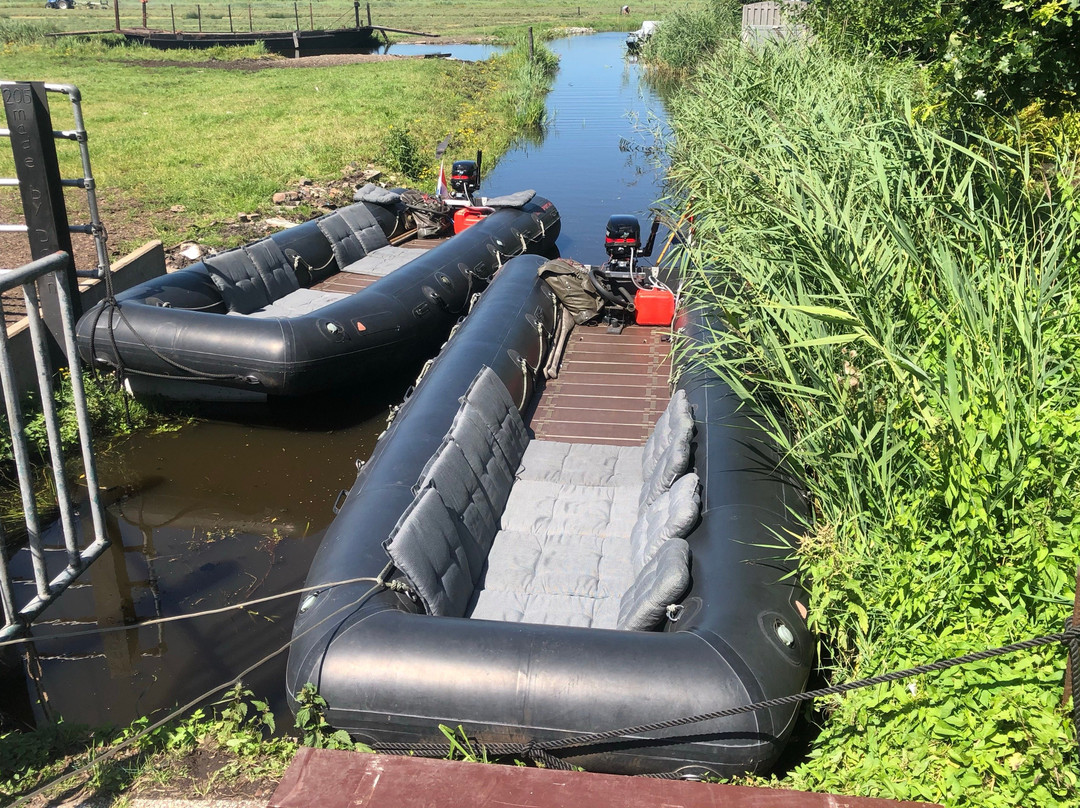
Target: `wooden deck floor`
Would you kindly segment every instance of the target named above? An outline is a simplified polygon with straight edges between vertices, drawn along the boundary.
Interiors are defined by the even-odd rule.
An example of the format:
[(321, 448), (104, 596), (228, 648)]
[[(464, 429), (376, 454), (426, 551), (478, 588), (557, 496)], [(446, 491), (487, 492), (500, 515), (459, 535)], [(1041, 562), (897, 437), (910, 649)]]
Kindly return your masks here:
[(583, 442), (616, 445), (638, 445), (644, 443), (656, 421), (670, 399), (668, 383), (670, 372), (670, 332), (669, 328), (629, 326), (619, 335), (608, 334), (603, 326), (575, 328), (570, 337), (557, 379), (547, 381), (532, 415), (530, 425), (538, 439), (567, 442)]

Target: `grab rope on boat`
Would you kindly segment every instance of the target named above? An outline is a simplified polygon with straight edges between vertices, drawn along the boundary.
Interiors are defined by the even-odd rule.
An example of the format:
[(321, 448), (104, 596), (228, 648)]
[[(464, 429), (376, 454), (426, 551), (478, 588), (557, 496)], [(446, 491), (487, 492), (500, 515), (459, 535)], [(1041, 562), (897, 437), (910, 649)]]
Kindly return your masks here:
[[(701, 714), (630, 727), (546, 740), (531, 740), (526, 742), (485, 744), (479, 739), (472, 739), (489, 755), (497, 757), (517, 756), (552, 769), (573, 770), (573, 765), (552, 753), (629, 739), (640, 740), (637, 736), (768, 709), (798, 704), (909, 678), (1049, 645), (1064, 644), (1069, 656), (1070, 677), (1067, 681), (1073, 695), (1071, 717), (1076, 737), (1080, 742), (1080, 625), (1074, 625), (1070, 619), (1064, 631), (1024, 640), (1004, 646), (972, 652), (964, 655), (840, 684)], [(448, 757), (452, 751), (449, 743), (416, 744), (400, 743), (376, 743), (373, 748), (379, 752), (398, 755), (415, 755), (423, 757)], [(682, 779), (677, 771), (643, 776), (664, 779)], [(649, 738), (649, 740), (679, 742), (679, 737)]]

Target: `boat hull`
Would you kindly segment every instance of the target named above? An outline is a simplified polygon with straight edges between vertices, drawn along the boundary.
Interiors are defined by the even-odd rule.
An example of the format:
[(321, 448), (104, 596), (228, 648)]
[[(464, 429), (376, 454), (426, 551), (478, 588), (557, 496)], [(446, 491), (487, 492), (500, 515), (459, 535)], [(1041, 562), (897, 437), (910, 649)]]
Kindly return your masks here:
[[(689, 365), (678, 379), (694, 411), (693, 467), (702, 482), (701, 520), (687, 539), (692, 550), (692, 583), (680, 618), (655, 633), (427, 616), (404, 596), (384, 590), (358, 605), (370, 582), (327, 588), (306, 601), (296, 619), (286, 683), (292, 696), (310, 681), (327, 701), (329, 723), (368, 743), (431, 743), (445, 740), (438, 726), (460, 727), (483, 743), (544, 741), (695, 715), (802, 691), (810, 671), (813, 643), (804, 621), (806, 594), (794, 577), (793, 549), (785, 542), (802, 532), (803, 501), (798, 486), (782, 473), (776, 453), (728, 388), (704, 367)], [(377, 576), (388, 562), (382, 544), (414, 497), (413, 487), (452, 422), (461, 394), (484, 364), (494, 369), (517, 402), (528, 401), (530, 383), (513, 357), (526, 355), (529, 366), (537, 367), (550, 332), (552, 302), (535, 277), (540, 258), (514, 258), (446, 347), (377, 446), (320, 546), (306, 585), (319, 586), (354, 576)], [(776, 762), (799, 711), (793, 705), (560, 752), (572, 763), (597, 771), (631, 774), (674, 772), (687, 776), (765, 771)], [(706, 318), (691, 314), (681, 321), (687, 340), (701, 340), (707, 331)], [(543, 325), (541, 345), (531, 318)]]
[[(255, 317), (230, 315), (204, 263), (145, 282), (117, 296), (116, 305), (100, 304), (81, 318), (76, 328), (80, 353), (84, 361), (148, 379), (176, 380), (270, 396), (302, 396), (366, 381), (434, 354), (454, 324), (506, 259), (523, 252), (552, 252), (559, 229), (558, 213), (549, 201), (536, 197), (521, 208), (501, 209), (469, 229), (428, 251), (417, 250), (417, 258), (366, 288), (308, 314), (292, 317)], [(271, 236), (281, 250), (295, 252), (311, 267), (334, 266), (332, 247), (313, 220)]]

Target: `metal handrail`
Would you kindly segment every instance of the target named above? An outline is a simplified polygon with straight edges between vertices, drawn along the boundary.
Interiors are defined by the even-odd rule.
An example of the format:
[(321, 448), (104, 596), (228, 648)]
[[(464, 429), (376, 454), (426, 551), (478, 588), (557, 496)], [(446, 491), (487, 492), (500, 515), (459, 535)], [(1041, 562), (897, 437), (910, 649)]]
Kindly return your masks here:
[[(33, 565), (34, 595), (24, 604), (18, 604), (9, 567), (5, 538), (0, 528), (0, 599), (4, 620), (0, 640), (17, 636), (109, 546), (91, 441), (91, 431), (81, 368), (77, 360), (71, 363), (70, 376), (93, 530), (92, 542), (80, 550), (75, 524), (75, 510), (66, 479), (57, 407), (53, 387), (53, 371), (45, 326), (40, 313), (35, 282), (49, 273), (61, 274), (67, 271), (72, 258), (65, 252), (57, 252), (14, 270), (0, 270), (0, 294), (21, 287), (26, 306), (41, 404), (47, 431), (50, 457), (66, 553), (66, 568), (50, 580), (35, 499), (29, 448), (25, 432), (25, 424), (6, 329), (0, 329), (0, 376), (24, 513), (28, 546)], [(68, 356), (77, 357), (73, 305), (64, 283), (57, 283), (63, 340)], [(3, 300), (0, 296), (0, 318), (3, 314)]]
[[(92, 173), (88, 143), (81, 103), (81, 93), (77, 86), (65, 84), (44, 83), (46, 92), (67, 95), (72, 105), (74, 130), (53, 130), (54, 139), (78, 142), (83, 173), (82, 177), (63, 179), (61, 184), (66, 187), (77, 187), (86, 190), (90, 219), (89, 225), (69, 225), (69, 232), (92, 235), (95, 240), (98, 265), (95, 269), (75, 272), (80, 277), (104, 278), (111, 269), (107, 248), (107, 233), (101, 220), (96, 193), (96, 184)], [(0, 233), (28, 232), (25, 225), (0, 225)], [(20, 187), (18, 178), (0, 178), (0, 187)], [(11, 129), (0, 128), (0, 137), (11, 137)], [(0, 86), (11, 86), (17, 82), (0, 80)]]

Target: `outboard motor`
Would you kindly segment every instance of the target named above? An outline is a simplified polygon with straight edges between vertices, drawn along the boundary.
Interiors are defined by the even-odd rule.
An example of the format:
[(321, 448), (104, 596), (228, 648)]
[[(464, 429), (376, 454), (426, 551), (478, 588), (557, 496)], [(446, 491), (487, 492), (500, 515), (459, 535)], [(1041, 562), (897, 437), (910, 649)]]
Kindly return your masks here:
[[(673, 315), (674, 309), (674, 297), (670, 290), (656, 278), (655, 267), (637, 265), (638, 258), (650, 258), (660, 222), (658, 218), (653, 221), (647, 244), (642, 245), (640, 224), (635, 216), (617, 213), (609, 218), (605, 232), (605, 249), (609, 258), (601, 267), (589, 267), (589, 279), (605, 303), (604, 315), (610, 331), (620, 332), (630, 320), (630, 315), (635, 315), (634, 321), (642, 325), (663, 324), (664, 314), (656, 314), (656, 303), (661, 301), (665, 314), (669, 303)], [(643, 302), (649, 310), (644, 317), (637, 311)], [(666, 322), (670, 322), (672, 316), (666, 316)]]
[(458, 160), (453, 162), (451, 172), (449, 187), (451, 199), (464, 200), (471, 204), (473, 196), (480, 186), (480, 168), (482, 153), (478, 151), (476, 160)]

